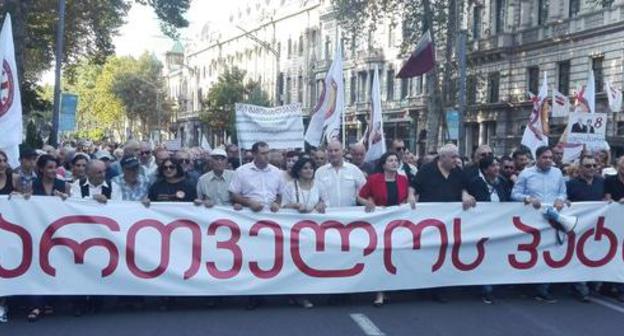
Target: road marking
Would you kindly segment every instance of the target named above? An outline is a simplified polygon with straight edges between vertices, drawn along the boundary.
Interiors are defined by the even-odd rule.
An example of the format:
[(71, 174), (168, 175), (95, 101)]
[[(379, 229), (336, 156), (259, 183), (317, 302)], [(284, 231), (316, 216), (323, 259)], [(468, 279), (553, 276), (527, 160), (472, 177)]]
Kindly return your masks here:
[(367, 316), (361, 313), (353, 313), (349, 315), (364, 332), (368, 336), (386, 336)]
[(590, 297), (590, 301), (619, 312), (622, 313), (624, 313), (624, 307), (617, 305), (606, 300), (592, 297)]

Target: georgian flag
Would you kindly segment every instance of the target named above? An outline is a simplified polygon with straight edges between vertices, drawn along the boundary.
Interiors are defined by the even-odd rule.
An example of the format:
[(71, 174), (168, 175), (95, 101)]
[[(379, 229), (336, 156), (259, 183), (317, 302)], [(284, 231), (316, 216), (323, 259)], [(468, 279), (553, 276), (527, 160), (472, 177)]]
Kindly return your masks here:
[(612, 86), (610, 82), (609, 81), (605, 81), (608, 100), (611, 111), (615, 113), (621, 111), (623, 97), (622, 95), (622, 91), (619, 90)]
[(557, 90), (553, 88), (552, 103), (552, 117), (568, 117), (570, 110), (571, 105), (569, 98), (561, 93)]
[(0, 148), (7, 154), (10, 166), (15, 169), (18, 165), (19, 153), (18, 147), (22, 142), (22, 111), (20, 87), (19, 86), (13, 39), (11, 15), (7, 12), (0, 34), (0, 65), (1, 69), (0, 86)]
[[(536, 150), (541, 146), (548, 146), (548, 131), (547, 108), (547, 102), (546, 100), (548, 92), (547, 81), (547, 74), (545, 71), (543, 81), (537, 96), (529, 93), (533, 104), (532, 109), (527, 126), (522, 137), (521, 144), (528, 147), (531, 151), (534, 158)], [(546, 112), (546, 118), (543, 117)]]

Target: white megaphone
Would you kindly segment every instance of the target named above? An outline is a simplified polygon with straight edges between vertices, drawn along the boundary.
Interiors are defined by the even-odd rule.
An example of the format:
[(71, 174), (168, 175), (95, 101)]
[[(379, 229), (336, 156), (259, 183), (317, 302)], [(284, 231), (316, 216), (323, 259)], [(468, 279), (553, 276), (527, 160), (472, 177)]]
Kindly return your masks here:
[(560, 227), (558, 228), (566, 233), (574, 231), (575, 228), (578, 223), (578, 217), (568, 215), (564, 215), (560, 213), (553, 207), (547, 207), (543, 213), (544, 217), (549, 220), (551, 220), (559, 224)]

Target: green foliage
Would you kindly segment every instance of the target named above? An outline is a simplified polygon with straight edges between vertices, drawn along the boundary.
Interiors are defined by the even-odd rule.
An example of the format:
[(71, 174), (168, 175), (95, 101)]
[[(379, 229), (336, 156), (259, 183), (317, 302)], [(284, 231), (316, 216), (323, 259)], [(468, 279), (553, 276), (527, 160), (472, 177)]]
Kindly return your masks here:
[(266, 92), (262, 90), (259, 82), (249, 81), (246, 85), (244, 81), (246, 72), (236, 67), (227, 70), (219, 77), (217, 82), (211, 89), (207, 97), (203, 102), (204, 108), (200, 114), (200, 120), (213, 129), (218, 130), (225, 129), (232, 138), (236, 139), (235, 118), (235, 103), (245, 103), (263, 106), (270, 106), (270, 100)]
[(28, 148), (34, 149), (38, 149), (43, 147), (43, 141), (37, 129), (36, 125), (34, 121), (30, 120), (27, 124), (26, 131), (26, 138), (24, 142), (24, 146)]
[[(64, 59), (64, 66), (69, 78), (75, 76), (84, 57), (101, 66), (115, 50), (112, 41), (113, 36), (124, 23), (124, 19), (133, 3), (137, 3), (151, 6), (161, 22), (162, 29), (165, 34), (173, 37), (177, 35), (176, 28), (187, 27), (189, 22), (182, 16), (190, 8), (190, 0), (66, 0)], [(43, 73), (52, 67), (55, 49), (58, 0), (0, 0), (0, 17), (4, 19), (4, 14), (10, 12), (12, 17), (16, 56), (25, 112), (27, 114), (34, 110), (39, 110), (41, 106), (37, 93), (37, 82)]]

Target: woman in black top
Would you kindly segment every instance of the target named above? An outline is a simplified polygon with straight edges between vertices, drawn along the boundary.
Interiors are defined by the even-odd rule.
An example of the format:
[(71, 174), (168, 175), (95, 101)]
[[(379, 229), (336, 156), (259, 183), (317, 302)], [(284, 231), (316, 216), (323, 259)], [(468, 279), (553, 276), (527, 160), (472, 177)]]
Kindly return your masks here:
[(67, 198), (69, 193), (69, 186), (65, 181), (58, 179), (56, 174), (58, 166), (58, 160), (51, 155), (45, 154), (39, 157), (37, 161), (38, 175), (39, 176), (33, 183), (33, 195), (46, 196), (60, 196), (63, 200)]
[(186, 177), (184, 172), (178, 160), (174, 159), (167, 159), (162, 162), (158, 169), (158, 180), (150, 187), (148, 195), (149, 200), (155, 202), (192, 202), (196, 197), (196, 186), (192, 185)]
[(13, 191), (12, 174), (11, 169), (8, 163), (8, 156), (2, 151), (0, 151), (0, 195), (9, 195)]

